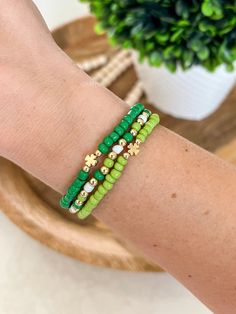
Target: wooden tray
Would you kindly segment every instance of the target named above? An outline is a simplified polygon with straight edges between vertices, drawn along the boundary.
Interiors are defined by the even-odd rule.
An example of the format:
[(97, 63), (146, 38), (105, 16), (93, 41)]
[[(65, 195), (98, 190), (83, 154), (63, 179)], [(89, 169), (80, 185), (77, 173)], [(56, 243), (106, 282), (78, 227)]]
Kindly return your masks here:
[[(124, 243), (114, 236), (107, 227), (92, 218), (82, 223), (78, 222), (75, 218), (61, 210), (58, 206), (59, 195), (43, 184), (39, 182), (8, 161), (0, 159), (0, 208), (17, 225), (36, 239), (56, 250), (85, 262), (114, 268), (138, 271), (159, 271), (159, 267), (147, 261)], [(236, 88), (217, 112), (207, 119), (197, 122), (178, 120), (162, 114), (162, 124), (203, 147), (213, 152), (225, 159), (236, 164)], [(98, 36), (93, 33), (94, 18), (88, 17), (69, 24), (55, 31), (53, 35), (56, 41), (74, 60), (79, 61), (101, 53), (112, 53), (105, 36)], [(124, 98), (131, 87), (137, 79), (133, 68), (129, 68), (111, 87), (111, 90), (121, 97)], [(141, 101), (146, 102), (145, 97)]]

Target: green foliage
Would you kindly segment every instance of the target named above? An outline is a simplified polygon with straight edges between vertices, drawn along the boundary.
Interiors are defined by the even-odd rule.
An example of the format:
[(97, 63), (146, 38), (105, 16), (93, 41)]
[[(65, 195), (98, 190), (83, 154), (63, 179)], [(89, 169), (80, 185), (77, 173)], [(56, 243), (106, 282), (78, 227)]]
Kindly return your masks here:
[(90, 3), (91, 10), (97, 17), (99, 21), (97, 28), (101, 33), (102, 29), (108, 33), (111, 43), (127, 48), (132, 48), (139, 51), (140, 61), (147, 58), (150, 64), (157, 67), (164, 63), (170, 71), (174, 72), (178, 64), (185, 70), (189, 68), (193, 65), (201, 65), (210, 71), (214, 71), (220, 64), (225, 64), (228, 70), (233, 70), (233, 63), (236, 59), (236, 0), (153, 0), (81, 0)]

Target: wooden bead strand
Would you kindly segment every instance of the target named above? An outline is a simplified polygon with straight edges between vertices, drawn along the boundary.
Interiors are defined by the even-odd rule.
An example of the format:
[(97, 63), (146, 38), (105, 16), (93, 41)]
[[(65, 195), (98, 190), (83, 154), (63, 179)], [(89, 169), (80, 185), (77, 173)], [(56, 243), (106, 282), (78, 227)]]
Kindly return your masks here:
[(83, 71), (88, 72), (94, 70), (103, 66), (108, 62), (108, 56), (104, 54), (102, 54), (87, 60), (80, 62), (82, 63), (77, 63), (77, 64)]
[(144, 93), (143, 86), (141, 82), (142, 81), (137, 81), (139, 82), (136, 82), (125, 98), (124, 100), (127, 104), (131, 106), (135, 104), (135, 103), (139, 101), (139, 100), (143, 94)]
[[(116, 55), (112, 57), (110, 61), (107, 55), (103, 54), (87, 60), (81, 62), (77, 64), (81, 69), (87, 72), (94, 70), (101, 67), (101, 69), (95, 73), (92, 77), (98, 82), (107, 87), (113, 83), (128, 67), (132, 65), (132, 61), (131, 54), (129, 50), (120, 50)], [(127, 104), (131, 106), (135, 104), (141, 97), (143, 93), (143, 87), (141, 81), (137, 81), (127, 95), (124, 100)]]
[(101, 84), (106, 87), (112, 84), (122, 73), (126, 71), (126, 69), (132, 65), (132, 58), (129, 51), (127, 50), (123, 50), (119, 52), (113, 57), (111, 59), (107, 64), (107, 65), (102, 68), (93, 75), (92, 74), (93, 79), (94, 79)]

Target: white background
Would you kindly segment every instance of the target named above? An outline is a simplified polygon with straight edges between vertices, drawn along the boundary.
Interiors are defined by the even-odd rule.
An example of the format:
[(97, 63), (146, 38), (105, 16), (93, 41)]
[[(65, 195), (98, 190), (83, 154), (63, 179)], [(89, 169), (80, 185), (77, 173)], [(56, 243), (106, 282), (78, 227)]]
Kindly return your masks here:
[[(122, 314), (211, 314), (208, 310), (181, 285), (166, 273), (132, 273), (100, 268), (84, 264), (53, 251), (30, 238), (10, 222), (4, 215), (0, 213), (0, 312), (2, 314)], [(75, 0), (35, 0), (50, 27), (55, 27), (88, 12), (85, 5), (80, 4)]]

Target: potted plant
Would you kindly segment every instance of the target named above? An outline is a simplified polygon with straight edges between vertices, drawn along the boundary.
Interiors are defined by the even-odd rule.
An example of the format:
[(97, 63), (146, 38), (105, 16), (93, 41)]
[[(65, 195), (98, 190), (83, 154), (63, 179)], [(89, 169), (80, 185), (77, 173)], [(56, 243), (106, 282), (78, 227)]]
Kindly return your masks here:
[(142, 81), (149, 100), (161, 110), (177, 117), (198, 120), (207, 116), (215, 110), (227, 95), (235, 82), (236, 76), (234, 69), (234, 63), (236, 59), (236, 1), (225, 0), (204, 0), (200, 1), (194, 0), (111, 0), (101, 1), (93, 0), (81, 0), (90, 3), (91, 11), (98, 17), (97, 31), (106, 30), (112, 43), (127, 48), (133, 49), (135, 63), (138, 75)]

